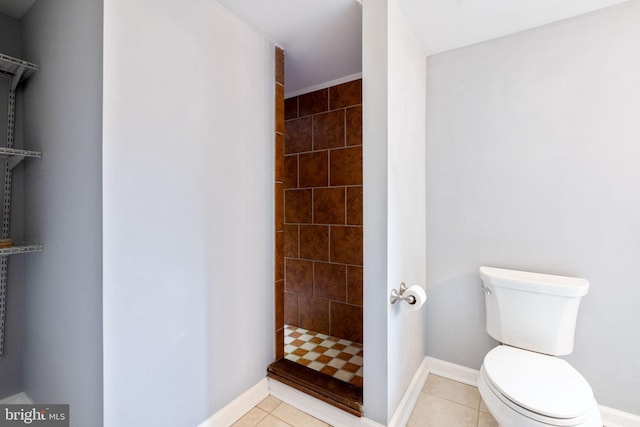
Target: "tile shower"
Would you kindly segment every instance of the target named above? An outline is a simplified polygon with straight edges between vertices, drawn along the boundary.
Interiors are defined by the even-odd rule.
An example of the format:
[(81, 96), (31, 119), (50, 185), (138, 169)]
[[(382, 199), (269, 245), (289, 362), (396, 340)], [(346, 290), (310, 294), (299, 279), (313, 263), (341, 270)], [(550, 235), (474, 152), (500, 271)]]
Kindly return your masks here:
[(276, 177), (281, 176), (282, 189), (276, 188), (277, 204), (283, 203), (283, 234), (276, 232), (276, 255), (281, 249), (284, 262), (284, 282), (281, 287), (276, 283), (276, 292), (284, 287), (283, 311), (284, 324), (307, 329), (322, 334), (358, 343), (362, 343), (362, 152), (362, 85), (360, 79), (290, 98), (284, 100), (284, 145), (282, 149), (276, 134), (276, 156), (283, 149), (284, 153), (282, 166), (276, 159)]

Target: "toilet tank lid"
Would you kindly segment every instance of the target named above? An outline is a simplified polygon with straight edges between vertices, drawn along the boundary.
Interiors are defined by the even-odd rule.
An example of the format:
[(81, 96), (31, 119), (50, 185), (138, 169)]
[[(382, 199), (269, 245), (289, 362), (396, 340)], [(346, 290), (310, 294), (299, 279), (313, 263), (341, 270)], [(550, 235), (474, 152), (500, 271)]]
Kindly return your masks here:
[(480, 273), (482, 280), (486, 283), (498, 287), (503, 287), (541, 293), (563, 296), (579, 297), (587, 294), (589, 287), (589, 283), (586, 279), (572, 277), (544, 274), (488, 267), (480, 267)]

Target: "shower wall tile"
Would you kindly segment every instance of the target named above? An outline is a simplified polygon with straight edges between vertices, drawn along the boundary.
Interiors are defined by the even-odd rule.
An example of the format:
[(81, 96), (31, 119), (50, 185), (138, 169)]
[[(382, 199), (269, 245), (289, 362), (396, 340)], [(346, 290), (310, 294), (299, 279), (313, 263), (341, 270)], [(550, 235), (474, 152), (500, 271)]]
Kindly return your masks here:
[(328, 151), (320, 151), (299, 155), (299, 187), (303, 188), (312, 187), (323, 187), (328, 186)]
[(284, 182), (285, 177), (285, 173), (284, 160), (285, 162), (284, 153), (284, 134), (280, 133), (276, 133), (275, 140), (275, 157), (274, 161), (275, 167), (275, 178), (276, 182)]
[(299, 326), (298, 315), (299, 317), (298, 298), (298, 293), (284, 291), (284, 322), (289, 325)]
[(362, 106), (354, 106), (346, 109), (346, 145), (349, 146), (362, 145)]
[(299, 234), (300, 258), (325, 261), (329, 260), (329, 226), (311, 225), (300, 225)]
[(279, 48), (276, 48), (275, 59), (275, 78), (276, 82), (283, 86), (284, 86), (285, 82), (285, 70), (284, 63), (285, 65), (284, 58), (285, 54), (283, 49)]
[(347, 224), (352, 225), (363, 225), (363, 192), (362, 187), (347, 187), (346, 192), (346, 196), (347, 204), (346, 208), (347, 218)]
[(320, 150), (333, 148), (344, 147), (345, 143), (345, 110), (338, 110), (326, 113), (313, 115), (313, 150)]
[(284, 245), (285, 235), (284, 231), (277, 231), (275, 234), (275, 269), (275, 276), (274, 280), (279, 281), (284, 280)]
[(296, 224), (285, 224), (284, 229), (284, 257), (291, 258), (299, 258), (298, 234), (298, 230), (299, 226)]
[(330, 110), (352, 106), (362, 104), (362, 79), (352, 81), (335, 86), (330, 88)]
[(286, 121), (284, 126), (285, 140), (285, 154), (290, 154), (311, 151), (312, 149), (312, 117), (305, 117), (302, 118)]
[(363, 306), (363, 267), (347, 266), (347, 303), (354, 305)]
[(298, 118), (298, 97), (292, 97), (294, 98), (289, 98), (285, 100), (285, 120), (290, 120), (296, 118)]
[(286, 223), (312, 223), (312, 189), (302, 189), (300, 190), (285, 190), (285, 210), (284, 219)]
[(300, 117), (328, 111), (328, 89), (319, 90), (298, 96), (299, 110), (299, 115)]
[(291, 98), (284, 101), (285, 130), (283, 186), (285, 190), (284, 227), (285, 285), (284, 322), (325, 333), (334, 328), (337, 337), (349, 338), (344, 334), (361, 339), (362, 319), (362, 128), (361, 81), (359, 80)]
[(283, 231), (284, 227), (284, 215), (285, 211), (284, 202), (284, 184), (277, 182), (274, 185), (275, 209), (274, 215), (275, 223), (275, 232)]
[(331, 262), (341, 263), (353, 265), (362, 266), (363, 258), (363, 252), (362, 227), (336, 226), (331, 226), (330, 239), (330, 258)]
[(276, 84), (275, 95), (275, 128), (276, 132), (284, 132), (284, 87), (280, 84)]
[(276, 329), (284, 328), (284, 280), (280, 280), (275, 282), (274, 292), (275, 296), (275, 325)]
[(346, 266), (342, 264), (335, 264), (319, 262), (314, 262), (314, 296), (325, 298), (334, 301), (346, 302)]
[(336, 150), (331, 150), (330, 161), (330, 186), (337, 186), (362, 185), (362, 146), (347, 148)]
[(321, 298), (317, 298), (309, 295), (299, 295), (299, 319), (300, 327), (316, 331), (321, 333), (328, 334), (330, 329), (329, 324), (329, 300)]
[(363, 328), (362, 323), (363, 310), (361, 306), (347, 304), (331, 301), (331, 311), (330, 334), (333, 336), (342, 337), (355, 342), (362, 343)]
[(298, 155), (294, 154), (295, 155), (288, 155), (284, 157), (284, 189), (294, 188), (298, 188)]
[(336, 188), (318, 188), (313, 190), (313, 222), (316, 224), (345, 224), (345, 187), (338, 187)]
[(313, 265), (312, 261), (295, 259), (285, 259), (285, 289), (289, 292), (295, 292), (301, 294), (307, 294), (311, 295), (313, 292), (313, 286), (312, 282), (313, 278)]
[(275, 334), (275, 359), (278, 360), (284, 357), (284, 328), (281, 328), (276, 330), (274, 336)]

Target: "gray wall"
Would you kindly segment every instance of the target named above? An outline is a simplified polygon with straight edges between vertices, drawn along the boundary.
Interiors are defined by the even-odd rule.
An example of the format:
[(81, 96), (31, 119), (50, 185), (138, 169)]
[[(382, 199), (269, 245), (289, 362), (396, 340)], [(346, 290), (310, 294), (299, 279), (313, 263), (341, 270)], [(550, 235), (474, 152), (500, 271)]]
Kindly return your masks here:
[[(4, 356), (0, 361), (0, 399), (23, 391), (23, 367), (22, 363), (23, 353), (24, 309), (24, 256), (9, 256), (6, 305)], [(0, 52), (15, 57), (21, 58), (20, 21), (0, 13)], [(23, 226), (23, 173), (22, 166), (14, 168), (12, 184), (13, 188), (11, 229), (10, 236), (16, 241), (21, 239)], [(6, 146), (7, 120), (8, 79), (0, 77), (0, 146)], [(22, 93), (23, 83), (17, 89), (16, 99), (14, 147), (22, 147), (23, 100)], [(3, 188), (4, 177), (0, 175), (0, 188)], [(4, 172), (4, 162), (0, 162), (0, 168)]]
[(45, 252), (25, 257), (25, 319), (24, 382), (25, 390), (36, 403), (69, 403), (71, 407), (71, 425), (77, 427), (102, 426), (102, 392), (101, 177), (102, 39), (102, 0), (39, 0), (22, 19), (23, 56), (40, 65), (40, 71), (31, 78), (25, 92), (25, 138), (27, 145), (43, 152), (43, 159), (25, 164), (25, 234), (28, 239), (44, 242)]
[(583, 277), (591, 281), (590, 293), (583, 299), (578, 321), (574, 353), (567, 358), (590, 382), (600, 404), (640, 415), (640, 335), (636, 332), (640, 321), (640, 166), (640, 121), (637, 116), (640, 109), (640, 2), (629, 2), (622, 5), (481, 44), (430, 57), (427, 72), (427, 261), (429, 305), (427, 324), (427, 352), (431, 356), (479, 369), (484, 354), (495, 344), (484, 332), (484, 298), (479, 289), (478, 266), (485, 265)]

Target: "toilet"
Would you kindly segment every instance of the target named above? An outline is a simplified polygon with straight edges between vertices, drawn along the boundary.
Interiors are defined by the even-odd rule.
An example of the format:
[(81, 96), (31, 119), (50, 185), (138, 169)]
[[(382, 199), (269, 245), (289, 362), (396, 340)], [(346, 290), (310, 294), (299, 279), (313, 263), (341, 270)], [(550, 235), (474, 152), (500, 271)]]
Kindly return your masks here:
[(588, 292), (589, 283), (583, 279), (486, 267), (480, 267), (486, 306), (486, 329), (489, 335), (499, 341), (500, 345), (492, 349), (485, 357), (479, 374), (478, 387), (486, 406), (501, 427), (560, 426), (603, 427), (599, 409), (590, 386), (580, 373), (564, 360), (555, 356), (569, 355), (573, 350), (575, 326), (581, 298)]

